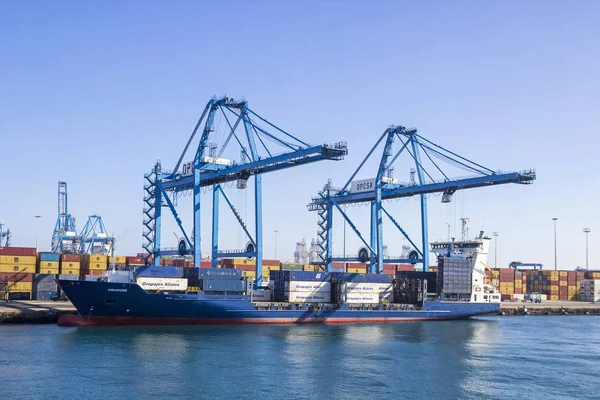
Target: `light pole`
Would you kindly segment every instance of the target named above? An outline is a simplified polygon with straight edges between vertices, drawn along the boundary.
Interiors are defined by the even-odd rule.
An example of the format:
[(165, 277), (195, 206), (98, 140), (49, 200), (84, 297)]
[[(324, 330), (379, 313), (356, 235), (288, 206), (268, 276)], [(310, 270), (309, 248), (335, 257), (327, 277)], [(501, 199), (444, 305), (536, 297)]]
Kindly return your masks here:
[(495, 242), (494, 247), (495, 257), (494, 268), (497, 269), (497, 237), (499, 236), (498, 232), (493, 232), (493, 234)]
[(585, 233), (586, 239), (586, 270), (589, 270), (589, 266), (588, 261), (589, 261), (588, 254), (588, 235), (590, 232), (590, 228), (584, 228), (583, 231)]
[(274, 240), (275, 238), (274, 244), (275, 249), (274, 249), (275, 251), (274, 257), (275, 261), (277, 258), (276, 254), (277, 248), (277, 236), (278, 230), (273, 230), (274, 234)]
[(557, 270), (557, 247), (556, 228), (556, 221), (559, 219), (555, 217), (551, 219), (554, 221), (554, 245), (555, 271)]
[(41, 218), (41, 216), (39, 215), (35, 215), (34, 218), (36, 218), (36, 240), (35, 244), (36, 252), (36, 254), (38, 249), (38, 245), (39, 227), (39, 218)]

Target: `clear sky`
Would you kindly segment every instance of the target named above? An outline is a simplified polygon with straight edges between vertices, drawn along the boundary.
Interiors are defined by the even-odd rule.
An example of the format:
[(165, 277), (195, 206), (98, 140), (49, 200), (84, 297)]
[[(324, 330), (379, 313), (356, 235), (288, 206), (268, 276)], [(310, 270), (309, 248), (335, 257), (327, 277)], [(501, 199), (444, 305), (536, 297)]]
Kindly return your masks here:
[[(118, 253), (132, 254), (141, 250), (143, 176), (159, 158), (166, 168), (173, 167), (204, 105), (214, 94), (247, 99), (252, 109), (310, 144), (346, 140), (351, 154), (342, 162), (322, 162), (264, 176), (265, 257), (274, 256), (274, 229), (278, 229), (277, 256), (291, 259), (296, 241), (316, 235), (316, 214), (306, 211), (306, 205), (328, 179), (342, 185), (377, 138), (391, 124), (417, 127), (422, 135), (492, 169), (513, 170), (536, 168), (539, 179), (531, 186), (507, 185), (458, 193), (453, 204), (443, 206), (437, 197), (430, 198), (430, 238), (444, 239), (450, 222), (454, 232), (460, 216), (470, 217), (471, 231), (498, 232), (498, 266), (516, 260), (554, 264), (552, 217), (558, 217), (558, 267), (569, 269), (585, 263), (584, 227), (590, 227), (590, 267), (600, 267), (599, 167), (600, 85), (600, 3), (568, 1), (279, 2), (275, 1), (169, 2), (24, 2), (0, 2), (0, 152), (1, 156), (0, 221), (13, 231), (13, 246), (35, 245), (35, 215), (40, 215), (40, 249), (47, 251), (56, 218), (56, 192), (59, 179), (69, 182), (69, 208), (81, 229), (88, 215), (98, 213), (118, 242)], [(417, 198), (394, 202), (389, 209), (413, 236), (419, 238)], [(224, 211), (221, 239), (224, 248), (235, 248), (246, 241)], [(209, 251), (210, 193), (204, 196), (203, 250)], [(252, 196), (230, 188), (228, 192), (243, 212), (245, 195), (249, 217)], [(396, 255), (402, 243), (399, 235), (386, 226), (386, 243)], [(366, 229), (367, 207), (351, 210), (360, 229)], [(179, 201), (186, 227), (192, 226), (189, 198)], [(341, 223), (337, 217), (333, 252), (342, 253)], [(173, 223), (165, 221), (163, 236), (167, 245), (175, 243)], [(347, 233), (347, 253), (355, 253), (360, 243)], [(396, 168), (398, 179), (408, 181), (408, 169)], [(368, 178), (376, 173), (373, 168), (357, 178)]]

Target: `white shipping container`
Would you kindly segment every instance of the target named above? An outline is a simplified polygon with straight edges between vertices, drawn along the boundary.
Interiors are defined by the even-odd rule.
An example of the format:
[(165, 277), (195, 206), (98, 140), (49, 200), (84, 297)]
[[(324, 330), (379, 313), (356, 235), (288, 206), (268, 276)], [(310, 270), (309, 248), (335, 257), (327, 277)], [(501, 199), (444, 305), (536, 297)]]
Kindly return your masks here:
[(289, 292), (289, 302), (294, 303), (315, 303), (330, 302), (331, 298), (330, 293), (318, 293), (296, 292)]
[(296, 292), (316, 292), (314, 293), (331, 292), (331, 282), (301, 281), (290, 281), (285, 283), (285, 287), (287, 291)]
[(354, 282), (350, 282), (346, 284), (346, 292), (365, 293), (372, 293), (391, 292), (394, 286), (390, 283), (366, 283)]
[(363, 293), (346, 293), (346, 303), (361, 304), (375, 304), (379, 303), (380, 299), (379, 298), (379, 294)]
[(251, 296), (251, 301), (258, 301), (256, 302), (265, 301), (271, 301), (271, 291), (267, 290), (253, 290)]

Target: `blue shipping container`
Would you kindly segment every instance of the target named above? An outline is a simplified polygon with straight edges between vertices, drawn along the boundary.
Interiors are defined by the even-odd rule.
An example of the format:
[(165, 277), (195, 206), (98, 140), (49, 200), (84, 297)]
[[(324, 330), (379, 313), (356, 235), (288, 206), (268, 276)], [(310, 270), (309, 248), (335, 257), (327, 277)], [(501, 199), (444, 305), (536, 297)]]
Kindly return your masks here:
[(332, 277), (330, 273), (324, 272), (300, 271), (288, 270), (284, 270), (280, 276), (283, 275), (283, 280), (288, 281), (310, 281), (327, 282), (331, 281)]
[(206, 292), (214, 291), (225, 292), (241, 292), (245, 290), (244, 285), (244, 281), (237, 279), (238, 280), (228, 279), (203, 279), (203, 290)]
[(55, 261), (59, 261), (60, 257), (60, 255), (59, 254), (49, 253), (40, 253), (40, 261), (51, 261), (49, 262)]
[(392, 283), (394, 278), (394, 276), (393, 275), (381, 274), (367, 274), (366, 277), (366, 282), (371, 283)]
[(339, 281), (350, 282), (367, 282), (367, 279), (365, 274), (352, 273), (332, 273), (332, 274), (334, 278), (335, 279)]
[(204, 279), (224, 279), (229, 280), (242, 279), (242, 271), (238, 269), (232, 269), (226, 268), (228, 269), (212, 268), (200, 268), (198, 274), (199, 274), (199, 278)]
[(136, 268), (134, 274), (141, 277), (154, 277), (175, 278), (179, 278), (183, 277), (183, 267), (167, 266), (141, 266)]

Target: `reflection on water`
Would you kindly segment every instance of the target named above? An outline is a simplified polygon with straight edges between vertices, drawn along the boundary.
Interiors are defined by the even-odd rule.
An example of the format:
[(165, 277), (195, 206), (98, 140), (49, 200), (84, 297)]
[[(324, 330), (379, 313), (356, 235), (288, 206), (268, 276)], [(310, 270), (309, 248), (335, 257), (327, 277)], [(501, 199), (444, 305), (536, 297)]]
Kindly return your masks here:
[[(539, 317), (535, 318), (487, 318), (478, 320), (341, 326), (333, 325), (273, 326), (60, 328), (55, 326), (0, 326), (0, 381), (4, 398), (50, 399), (87, 398), (205, 398), (210, 399), (260, 397), (268, 400), (285, 398), (302, 399), (473, 398), (541, 398), (585, 398), (591, 389), (598, 389), (598, 376), (595, 367), (600, 351), (600, 339), (580, 333), (598, 331), (600, 320), (589, 317)], [(533, 372), (523, 380), (522, 367)]]

